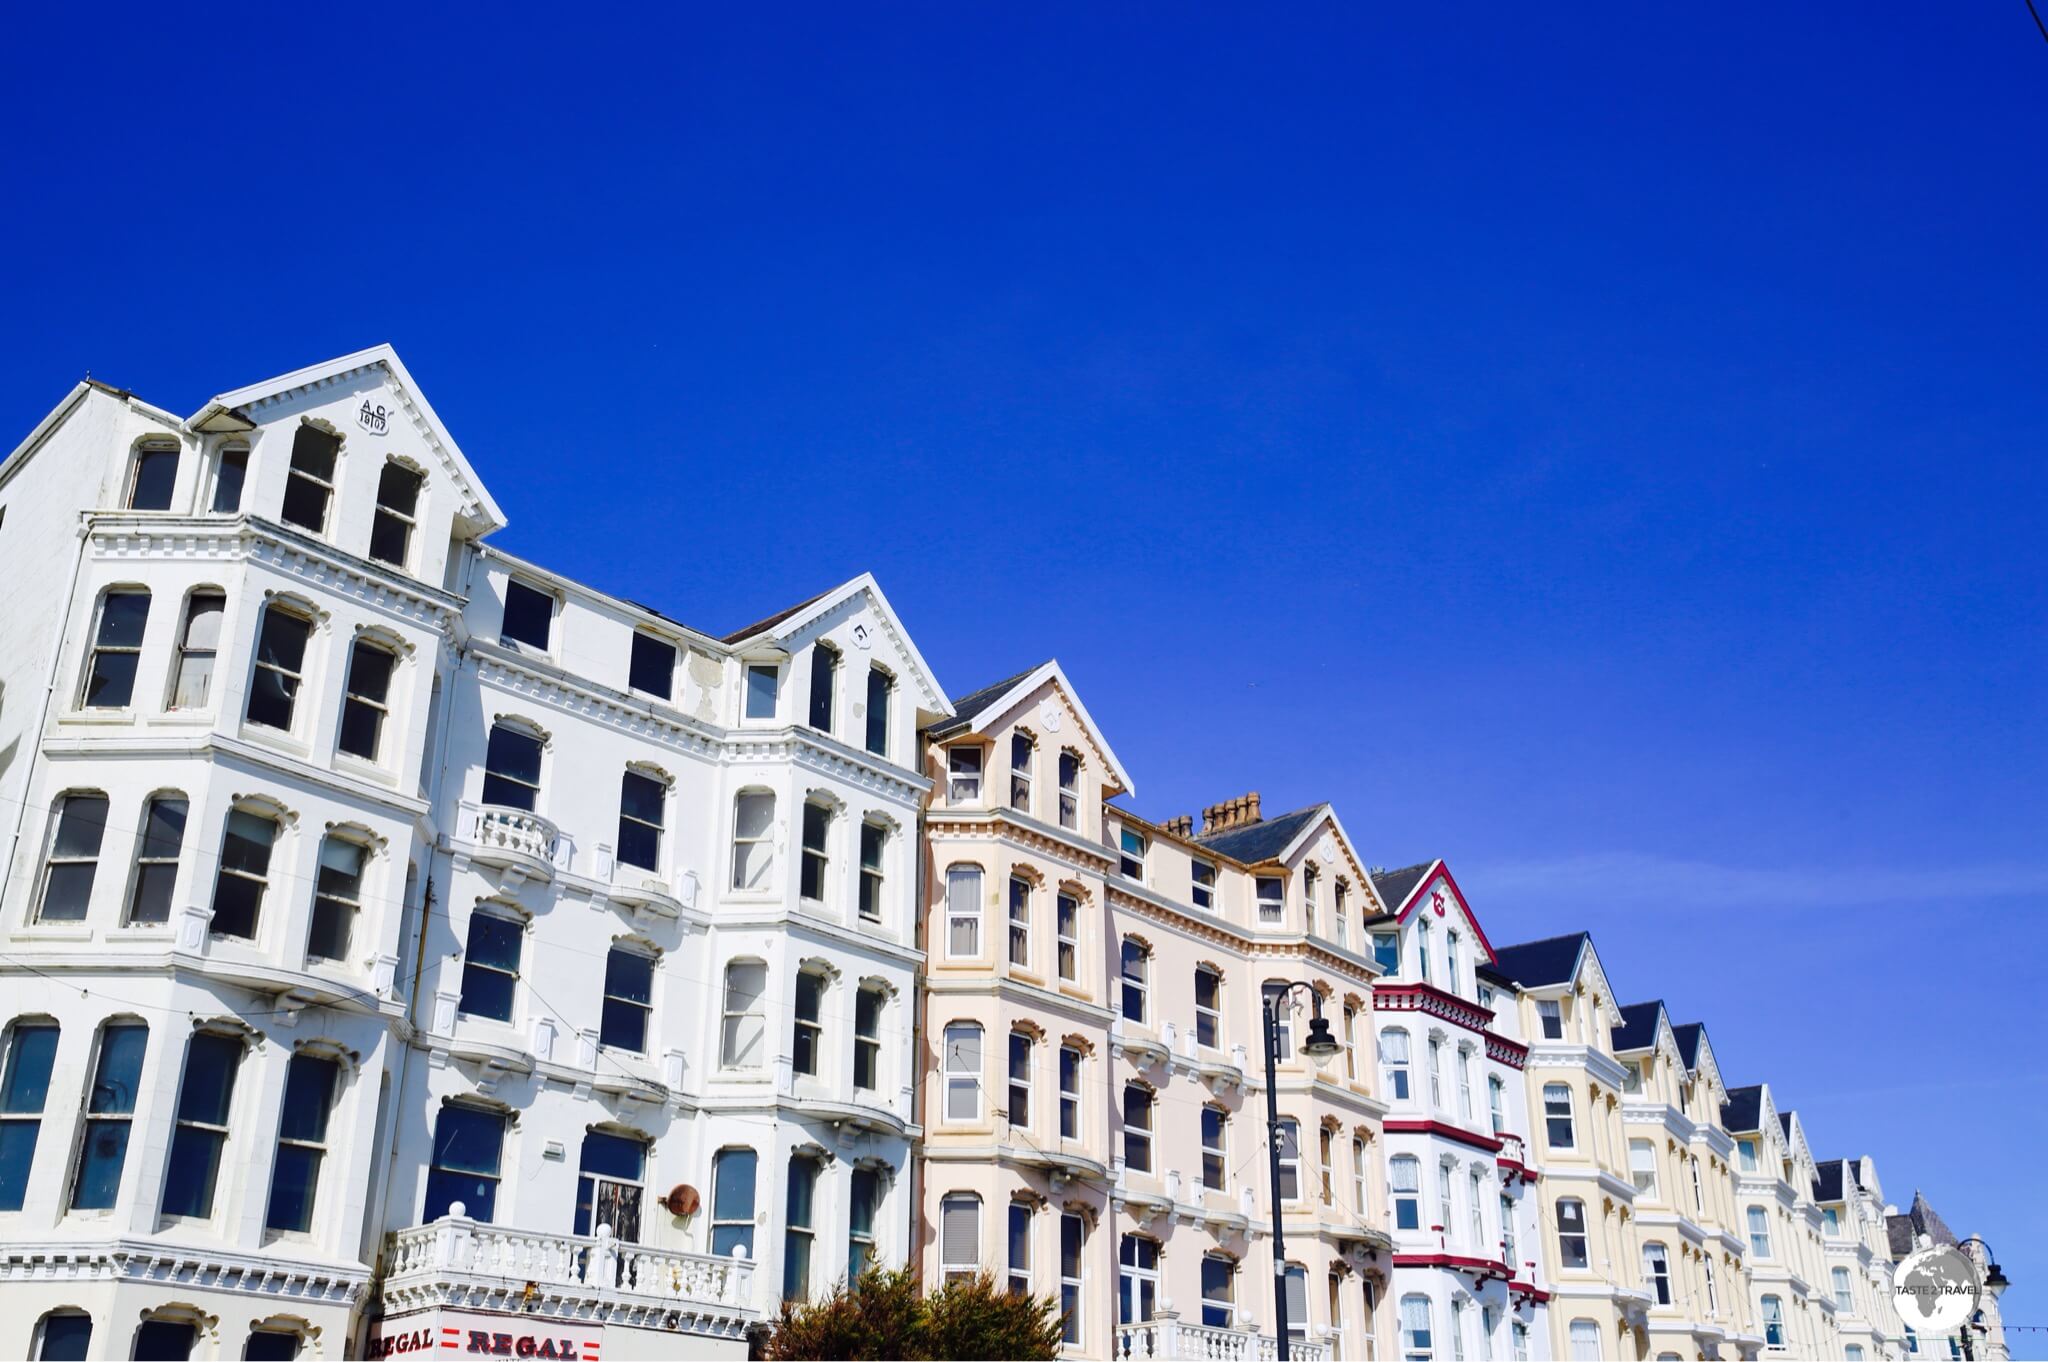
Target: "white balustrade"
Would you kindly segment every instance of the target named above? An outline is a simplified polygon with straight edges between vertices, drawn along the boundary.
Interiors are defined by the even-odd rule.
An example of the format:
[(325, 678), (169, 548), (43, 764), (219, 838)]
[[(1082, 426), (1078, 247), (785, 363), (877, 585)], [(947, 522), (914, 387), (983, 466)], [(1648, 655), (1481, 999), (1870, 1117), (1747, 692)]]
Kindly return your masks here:
[[(1188, 1323), (1172, 1318), (1157, 1318), (1146, 1322), (1117, 1326), (1116, 1362), (1148, 1362), (1152, 1359), (1198, 1362), (1276, 1362), (1278, 1349), (1272, 1336)], [(1289, 1353), (1294, 1362), (1325, 1362), (1329, 1355), (1328, 1344), (1297, 1339), (1290, 1343)]]
[(395, 1287), (408, 1278), (427, 1278), (457, 1274), (500, 1278), (520, 1286), (528, 1282), (593, 1296), (651, 1298), (674, 1305), (744, 1310), (751, 1308), (753, 1263), (747, 1259), (714, 1256), (614, 1240), (607, 1226), (591, 1237), (556, 1234), (485, 1224), (452, 1215), (433, 1224), (399, 1231), (392, 1235), (387, 1282)]

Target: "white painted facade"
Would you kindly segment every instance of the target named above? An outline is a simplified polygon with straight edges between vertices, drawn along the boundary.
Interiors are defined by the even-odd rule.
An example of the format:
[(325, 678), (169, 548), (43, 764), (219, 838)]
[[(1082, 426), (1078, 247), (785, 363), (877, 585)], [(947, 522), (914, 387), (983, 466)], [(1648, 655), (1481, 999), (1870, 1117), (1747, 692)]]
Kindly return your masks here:
[[(222, 396), (185, 420), (100, 385), (81, 384), (0, 468), (0, 807), (9, 835), (0, 899), (0, 1033), (9, 1069), (0, 1193), (0, 1355), (128, 1356), (135, 1347), (239, 1358), (247, 1345), (308, 1357), (359, 1355), (375, 1318), (502, 1311), (602, 1328), (607, 1356), (743, 1353), (743, 1333), (782, 1297), (786, 1248), (800, 1248), (815, 1293), (845, 1274), (850, 1251), (901, 1261), (908, 1243), (917, 900), (918, 730), (950, 709), (876, 585), (861, 577), (726, 643), (483, 546), (503, 517), (394, 354), (382, 347)], [(714, 1162), (724, 1150), (756, 1160), (744, 1217), (735, 1172), (714, 1256)], [(506, 642), (508, 582), (546, 602), (540, 641)], [(579, 1169), (593, 1129), (610, 1175), (579, 1215)], [(793, 1157), (810, 1191), (809, 1234), (787, 1231)], [(812, 671), (836, 658), (836, 686), (814, 711)], [(674, 649), (668, 696), (649, 680), (659, 648)], [(850, 1224), (856, 1188), (872, 1209)]]

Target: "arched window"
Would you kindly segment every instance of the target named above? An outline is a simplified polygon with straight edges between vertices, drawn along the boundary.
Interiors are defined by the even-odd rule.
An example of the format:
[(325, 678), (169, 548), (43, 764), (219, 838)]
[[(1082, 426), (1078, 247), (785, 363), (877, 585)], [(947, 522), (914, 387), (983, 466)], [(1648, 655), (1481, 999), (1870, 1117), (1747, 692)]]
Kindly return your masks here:
[(1417, 957), (1422, 982), (1431, 984), (1433, 972), (1430, 956), (1432, 947), (1430, 924), (1418, 916), (1416, 938)]
[(1272, 1016), (1278, 1040), (1277, 1045), (1280, 1061), (1285, 1064), (1294, 1058), (1291, 1026), (1292, 1008), (1287, 996), (1288, 986), (1284, 981), (1269, 980), (1261, 985), (1262, 1001), (1267, 1012)]
[(1767, 1346), (1777, 1348), (1785, 1347), (1785, 1332), (1782, 1301), (1779, 1296), (1766, 1294), (1761, 1299), (1762, 1312)]
[(1498, 1075), (1490, 1075), (1488, 1079), (1488, 1092), (1489, 1108), (1493, 1133), (1497, 1136), (1505, 1133), (1506, 1128), (1504, 1083)]
[(1305, 917), (1305, 930), (1312, 935), (1319, 934), (1318, 919), (1320, 877), (1315, 866), (1311, 864), (1303, 867), (1302, 880), (1302, 889)]
[(723, 1001), (721, 1065), (727, 1068), (757, 1068), (765, 1063), (765, 1023), (763, 999), (766, 985), (766, 965), (760, 960), (731, 961), (726, 968)]
[(1082, 1051), (1074, 1046), (1062, 1046), (1059, 1051), (1059, 1087), (1060, 1137), (1064, 1140), (1079, 1140), (1081, 1127), (1082, 1077), (1084, 1058)]
[(622, 773), (617, 860), (622, 864), (657, 873), (660, 867), (660, 849), (664, 829), (667, 786), (651, 775), (629, 768)]
[(775, 814), (775, 796), (766, 790), (741, 791), (736, 797), (733, 842), (733, 889), (744, 891), (766, 891), (770, 886), (774, 862), (773, 829)]
[(884, 992), (879, 986), (869, 984), (860, 986), (856, 996), (853, 1075), (855, 1088), (865, 1092), (879, 1089), (880, 1033), (885, 1000)]
[(345, 962), (363, 895), (363, 876), (368, 853), (364, 844), (331, 834), (322, 840), (307, 950), (308, 958)]
[(1391, 1028), (1380, 1032), (1380, 1056), (1387, 1090), (1392, 1100), (1407, 1101), (1410, 1095), (1410, 1036), (1405, 1029)]
[(1657, 1175), (1654, 1144), (1648, 1139), (1633, 1138), (1628, 1141), (1628, 1157), (1632, 1182), (1638, 1193), (1652, 1199), (1657, 1197)]
[(1058, 760), (1059, 804), (1059, 822), (1064, 829), (1079, 830), (1079, 777), (1081, 765), (1079, 755), (1070, 750), (1061, 750)]
[(53, 1021), (16, 1021), (7, 1034), (4, 1069), (0, 1069), (0, 1213), (21, 1210), (31, 1173), (60, 1030)]
[(1556, 1149), (1569, 1149), (1575, 1146), (1574, 1122), (1570, 1088), (1564, 1083), (1548, 1083), (1543, 1086), (1542, 1092), (1545, 1112), (1546, 1134), (1549, 1145)]
[(86, 1100), (85, 1131), (79, 1150), (70, 1199), (71, 1210), (113, 1209), (118, 1197), (148, 1038), (148, 1026), (136, 1020), (110, 1021), (101, 1029), (92, 1087)]
[(1031, 1235), (1033, 1208), (1029, 1201), (1019, 1198), (1011, 1201), (1008, 1208), (1008, 1230), (1007, 1241), (1008, 1257), (1006, 1285), (1013, 1295), (1026, 1296), (1031, 1295)]
[(370, 762), (380, 760), (382, 728), (389, 713), (391, 683), (398, 663), (397, 655), (390, 648), (369, 639), (358, 638), (352, 647), (338, 745), (340, 751)]
[(1847, 1313), (1854, 1311), (1853, 1289), (1849, 1271), (1846, 1267), (1836, 1266), (1831, 1268), (1831, 1293), (1840, 1312)]
[(982, 871), (979, 866), (961, 864), (949, 867), (947, 871), (947, 956), (954, 959), (972, 959), (980, 956), (981, 898)]
[(983, 1028), (974, 1022), (953, 1022), (944, 1028), (945, 1120), (952, 1123), (971, 1123), (981, 1120), (982, 1061)]
[(600, 1044), (608, 1048), (638, 1054), (646, 1053), (651, 1009), (652, 984), (655, 961), (645, 952), (616, 944), (607, 953), (601, 1017)]
[(141, 1359), (188, 1359), (198, 1344), (200, 1327), (196, 1321), (182, 1314), (172, 1315), (154, 1315), (144, 1318), (135, 1331), (130, 1357)]
[(1141, 1323), (1152, 1319), (1156, 1309), (1159, 1284), (1159, 1243), (1142, 1235), (1126, 1234), (1121, 1237), (1119, 1251), (1119, 1324)]
[(1029, 1131), (1032, 1125), (1031, 1098), (1033, 1083), (1034, 1043), (1031, 1035), (1025, 1031), (1013, 1030), (1008, 1037), (1008, 1121), (1013, 1128)]
[(369, 558), (403, 569), (408, 563), (411, 536), (415, 525), (419, 496), (424, 479), (420, 472), (395, 461), (387, 461), (380, 473), (369, 551)]
[(1758, 1258), (1768, 1258), (1771, 1253), (1768, 1214), (1764, 1207), (1754, 1205), (1747, 1208), (1746, 1214), (1751, 1253)]
[(750, 1147), (720, 1149), (714, 1160), (710, 1249), (715, 1256), (730, 1257), (736, 1249), (744, 1249), (747, 1257), (753, 1257), (758, 1154)]
[(234, 1086), (245, 1046), (240, 1038), (200, 1030), (189, 1039), (166, 1169), (161, 1213), (168, 1217), (211, 1218), (222, 1157), (228, 1138)]
[(1080, 921), (1080, 899), (1071, 893), (1061, 892), (1056, 896), (1056, 967), (1059, 980), (1072, 983), (1077, 980)]
[(1283, 1203), (1300, 1200), (1300, 1151), (1298, 1122), (1291, 1118), (1282, 1118), (1278, 1127), (1279, 1162), (1278, 1179), (1278, 1194)]
[(493, 724), (489, 734), (481, 799), (484, 804), (530, 812), (536, 811), (541, 780), (543, 742), (538, 735), (525, 727), (501, 722)]
[(820, 1060), (824, 1047), (822, 1019), (824, 1014), (825, 975), (816, 968), (799, 969), (796, 976), (792, 1044), (792, 1071), (799, 1076), (816, 1077), (819, 1073)]
[(222, 447), (217, 455), (210, 508), (212, 513), (231, 515), (240, 512), (249, 455), (248, 446), (241, 444), (230, 444)]
[(281, 517), (285, 522), (308, 530), (317, 535), (323, 532), (334, 487), (337, 457), (342, 445), (340, 437), (310, 424), (301, 424), (295, 432), (285, 493), (281, 508)]
[(1585, 1269), (1589, 1263), (1588, 1235), (1584, 1203), (1576, 1198), (1562, 1198), (1557, 1202), (1556, 1210), (1560, 1257), (1563, 1267), (1570, 1269)]
[(1015, 732), (1011, 738), (1010, 808), (1027, 813), (1032, 811), (1033, 774), (1035, 758), (1035, 744), (1030, 734)]
[(1427, 1039), (1428, 1073), (1431, 1106), (1440, 1108), (1444, 1105), (1442, 1072), (1444, 1043), (1442, 1037), (1433, 1034)]
[(634, 1136), (590, 1129), (583, 1138), (580, 1157), (576, 1207), (573, 1232), (580, 1236), (593, 1234), (599, 1226), (610, 1228), (617, 1239), (628, 1243), (640, 1241), (647, 1143)]
[(249, 723), (289, 732), (294, 726), (296, 701), (303, 682), (306, 653), (312, 630), (311, 620), (275, 602), (263, 610), (245, 717)]
[(142, 587), (127, 587), (108, 590), (101, 599), (80, 702), (85, 709), (125, 709), (131, 704), (150, 606), (150, 593)]
[(230, 810), (225, 825), (216, 878), (209, 931), (214, 936), (251, 940), (257, 936), (262, 901), (267, 890), (272, 851), (279, 831), (278, 820), (266, 813), (239, 808)]
[(1603, 1357), (1601, 1334), (1598, 1322), (1580, 1317), (1571, 1321), (1569, 1327), (1570, 1355), (1572, 1362), (1600, 1362)]
[(1023, 875), (1013, 875), (1009, 882), (1009, 961), (1012, 966), (1028, 969), (1031, 965), (1031, 898), (1034, 884)]
[(174, 669), (169, 708), (173, 710), (195, 710), (208, 708), (224, 618), (225, 594), (217, 590), (201, 589), (191, 593), (187, 600)]
[(1432, 1303), (1427, 1295), (1412, 1293), (1402, 1297), (1400, 1305), (1403, 1357), (1408, 1362), (1426, 1362), (1434, 1357), (1434, 1344), (1432, 1324)]
[(450, 1103), (442, 1106), (437, 1116), (423, 1210), (423, 1223), (430, 1223), (455, 1213), (454, 1206), (460, 1202), (463, 1216), (488, 1224), (494, 1220), (496, 1195), (501, 1182), (506, 1115), (500, 1110), (462, 1103)]
[(1195, 1036), (1198, 1045), (1212, 1050), (1221, 1046), (1221, 1002), (1222, 974), (1208, 965), (1198, 965), (1194, 973)]
[(832, 811), (823, 804), (808, 801), (803, 804), (802, 829), (802, 856), (800, 870), (800, 895), (802, 899), (822, 905), (827, 901), (830, 878), (829, 839)]
[(301, 1233), (311, 1231), (321, 1171), (327, 1149), (329, 1121), (340, 1079), (340, 1063), (332, 1058), (303, 1051), (293, 1054), (288, 1067), (265, 1224), (267, 1229)]
[(130, 925), (168, 922), (189, 805), (180, 794), (162, 793), (151, 796), (144, 806), (142, 827), (126, 920)]
[(1646, 1284), (1657, 1305), (1669, 1305), (1672, 1301), (1670, 1267), (1666, 1245), (1655, 1241), (1644, 1244), (1643, 1251)]
[(37, 916), (43, 922), (82, 922), (87, 916), (110, 805), (105, 794), (95, 791), (76, 791), (61, 796), (56, 805)]
[(41, 1362), (82, 1362), (89, 1356), (93, 1325), (91, 1316), (82, 1310), (58, 1309), (46, 1313), (37, 1324), (34, 1356)]
[(1201, 1186), (1206, 1190), (1224, 1192), (1228, 1191), (1228, 1113), (1223, 1108), (1213, 1105), (1204, 1105), (1201, 1110)]
[(815, 1196), (819, 1165), (814, 1156), (794, 1154), (788, 1164), (784, 1220), (785, 1236), (783, 1259), (783, 1300), (801, 1302), (809, 1299), (811, 1283), (811, 1259), (814, 1240)]
[(179, 465), (180, 445), (175, 439), (151, 439), (141, 442), (135, 453), (126, 508), (133, 510), (165, 511), (171, 508)]
[(858, 1166), (852, 1171), (849, 1200), (848, 1282), (856, 1282), (864, 1271), (876, 1260), (875, 1228), (880, 1198), (880, 1182), (874, 1167)]
[(862, 822), (860, 837), (860, 878), (858, 902), (859, 916), (865, 921), (880, 922), (883, 914), (885, 878), (884, 857), (888, 834), (886, 826), (873, 822)]
[(1126, 1020), (1140, 1024), (1147, 1022), (1150, 953), (1143, 944), (1126, 937), (1121, 944), (1121, 1012)]
[(821, 641), (814, 645), (811, 659), (809, 724), (818, 732), (832, 734), (835, 705), (836, 677), (839, 659), (838, 650), (831, 645)]
[(884, 669), (871, 665), (867, 681), (866, 722), (865, 742), (867, 751), (877, 756), (888, 757), (890, 733), (890, 712), (893, 701), (894, 679)]
[(1154, 1095), (1150, 1089), (1138, 1083), (1126, 1083), (1123, 1094), (1124, 1162), (1129, 1170), (1146, 1173), (1153, 1171), (1152, 1146)]
[(949, 1282), (969, 1280), (980, 1271), (980, 1198), (972, 1193), (954, 1192), (944, 1196), (941, 1203), (940, 1238), (942, 1281)]
[(505, 1022), (512, 1019), (521, 963), (524, 929), (522, 924), (498, 913), (473, 911), (468, 924), (459, 1004), (460, 1013)]
[(1452, 992), (1458, 992), (1460, 987), (1461, 969), (1459, 934), (1453, 930), (1446, 932), (1445, 949), (1445, 979), (1443, 987)]

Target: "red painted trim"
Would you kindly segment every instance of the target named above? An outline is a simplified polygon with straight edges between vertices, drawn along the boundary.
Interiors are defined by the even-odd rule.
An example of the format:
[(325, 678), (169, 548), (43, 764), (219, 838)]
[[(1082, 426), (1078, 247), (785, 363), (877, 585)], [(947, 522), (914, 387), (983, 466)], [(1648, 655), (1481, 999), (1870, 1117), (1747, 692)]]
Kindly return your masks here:
[(1440, 874), (1449, 885), (1463, 913), (1486, 953), (1489, 964), (1497, 964), (1497, 957), (1481, 925), (1446, 863), (1440, 859), (1433, 863), (1433, 870), (1421, 878), (1402, 907), (1396, 911), (1398, 921), (1405, 924), (1419, 905), (1421, 894)]
[(1496, 1154), (1503, 1148), (1503, 1142), (1498, 1139), (1460, 1128), (1443, 1122), (1430, 1119), (1404, 1119), (1386, 1119), (1382, 1125), (1384, 1133), (1423, 1133), (1432, 1134)]
[(1528, 1051), (1528, 1046), (1487, 1030), (1484, 1034), (1489, 1058), (1519, 1070), (1525, 1068)]
[(1446, 1267), (1454, 1270), (1480, 1272), (1498, 1276), (1511, 1282), (1511, 1274), (1506, 1264), (1502, 1261), (1439, 1253), (1429, 1254), (1395, 1254), (1391, 1256), (1394, 1267)]
[(1487, 1027), (1495, 1016), (1493, 1011), (1428, 983), (1412, 982), (1408, 983), (1374, 983), (1372, 995), (1374, 1010), (1388, 1012), (1411, 1011), (1434, 1016), (1484, 1036), (1488, 1035)]
[(1537, 1303), (1544, 1303), (1551, 1300), (1551, 1293), (1537, 1288), (1532, 1283), (1517, 1281), (1511, 1279), (1508, 1284), (1509, 1291), (1514, 1294), (1522, 1295)]

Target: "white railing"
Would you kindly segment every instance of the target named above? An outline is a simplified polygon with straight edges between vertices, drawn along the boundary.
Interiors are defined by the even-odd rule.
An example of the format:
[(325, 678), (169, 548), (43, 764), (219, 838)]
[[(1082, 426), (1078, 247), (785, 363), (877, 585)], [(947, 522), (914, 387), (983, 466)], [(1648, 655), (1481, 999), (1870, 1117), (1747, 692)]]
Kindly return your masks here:
[(588, 1296), (651, 1298), (678, 1306), (746, 1311), (752, 1307), (752, 1261), (615, 1241), (607, 1226), (593, 1236), (574, 1236), (502, 1227), (451, 1216), (429, 1225), (397, 1231), (392, 1237), (386, 1277), (389, 1288), (406, 1284), (406, 1279), (463, 1276), (498, 1278), (522, 1288), (528, 1282)]
[(1498, 1156), (1512, 1162), (1526, 1166), (1525, 1148), (1521, 1136), (1513, 1133), (1502, 1133), (1497, 1137), (1503, 1142)]
[(464, 838), (486, 855), (493, 853), (509, 854), (531, 859), (564, 871), (571, 869), (572, 844), (550, 820), (530, 812), (502, 806), (465, 803), (461, 805)]
[[(1151, 1359), (1190, 1360), (1197, 1362), (1277, 1362), (1277, 1346), (1272, 1336), (1162, 1319), (1117, 1326), (1115, 1362), (1147, 1362)], [(1300, 1362), (1326, 1362), (1329, 1350), (1325, 1343), (1294, 1339), (1289, 1346), (1290, 1358)]]

